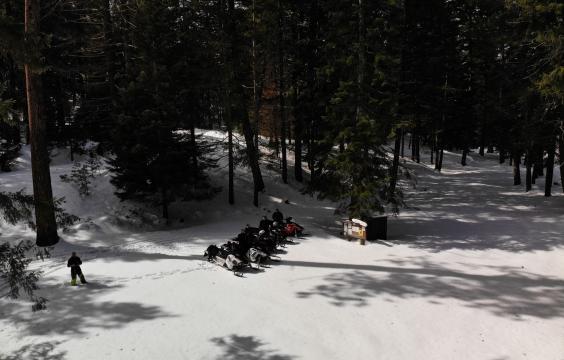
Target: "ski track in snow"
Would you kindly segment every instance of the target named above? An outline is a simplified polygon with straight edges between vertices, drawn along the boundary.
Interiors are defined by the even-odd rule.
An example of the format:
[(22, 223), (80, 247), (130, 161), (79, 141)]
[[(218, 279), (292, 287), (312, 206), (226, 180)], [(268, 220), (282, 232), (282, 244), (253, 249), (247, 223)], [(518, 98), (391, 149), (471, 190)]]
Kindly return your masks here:
[[(339, 238), (338, 216), (332, 215), (336, 205), (300, 194), (298, 184), (283, 185), (276, 172), (264, 169), (267, 192), (261, 195), (261, 209), (251, 207), (252, 190), (244, 169), (237, 169), (236, 207), (227, 206), (225, 191), (210, 201), (174, 205), (172, 227), (142, 227), (120, 222), (127, 210), (113, 195), (107, 172), (95, 180), (93, 197), (81, 199), (72, 185), (61, 183), (58, 177), (72, 168), (62, 151), (51, 164), (54, 196), (66, 196), (68, 212), (92, 219), (89, 226), (78, 225), (62, 238), (49, 259), (31, 264), (44, 273), (38, 294), (49, 299), (47, 311), (32, 313), (28, 302), (0, 299), (0, 360), (25, 359), (252, 359), (282, 360), (299, 359), (519, 359), (564, 360), (564, 201), (560, 185), (553, 186), (554, 197), (542, 197), (543, 178), (539, 178), (531, 193), (512, 185), (511, 167), (497, 164), (491, 154), (484, 159), (472, 153), (467, 167), (458, 166), (459, 154), (446, 153), (443, 174), (434, 173), (430, 164), (406, 164), (417, 173), (418, 187), (407, 191), (409, 208), (388, 222), (388, 240), (371, 242), (364, 246)], [(260, 216), (277, 207), (303, 224), (311, 235), (285, 247), (279, 255), (282, 261), (256, 271), (248, 270), (241, 279), (203, 259), (206, 246), (226, 242), (248, 223), (255, 226)], [(17, 171), (0, 174), (2, 191), (32, 187), (27, 150)], [(90, 284), (77, 287), (66, 286), (70, 278), (65, 263), (71, 251), (77, 251), (83, 262), (83, 270)], [(33, 237), (28, 229), (0, 225), (1, 236), (9, 241)], [(220, 132), (207, 132), (205, 136), (221, 138)]]

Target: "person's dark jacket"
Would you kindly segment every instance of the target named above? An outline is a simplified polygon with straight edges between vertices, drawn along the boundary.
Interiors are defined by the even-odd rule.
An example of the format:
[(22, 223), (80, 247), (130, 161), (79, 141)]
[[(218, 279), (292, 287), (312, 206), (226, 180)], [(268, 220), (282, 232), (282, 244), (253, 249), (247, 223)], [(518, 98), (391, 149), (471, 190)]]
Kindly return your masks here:
[(270, 228), (273, 222), (273, 221), (266, 219), (264, 219), (260, 221), (259, 225), (259, 229), (267, 231), (269, 231)]
[(272, 219), (277, 222), (280, 223), (284, 222), (283, 221), (283, 215), (280, 211), (276, 210), (272, 215)]
[(67, 266), (67, 267), (80, 266), (82, 263), (81, 259), (77, 256), (71, 256), (68, 261)]

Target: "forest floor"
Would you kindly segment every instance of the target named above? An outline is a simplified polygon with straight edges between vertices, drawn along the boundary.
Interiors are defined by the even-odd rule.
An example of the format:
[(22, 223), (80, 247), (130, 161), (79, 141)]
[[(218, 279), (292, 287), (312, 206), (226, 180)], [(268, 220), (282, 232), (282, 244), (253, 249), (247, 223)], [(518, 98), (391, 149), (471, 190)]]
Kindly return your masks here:
[[(49, 259), (32, 262), (32, 267), (44, 270), (38, 294), (49, 299), (47, 310), (33, 313), (28, 302), (0, 299), (0, 359), (90, 360), (109, 359), (246, 359), (255, 360), (327, 359), (469, 359), (492, 360), (517, 359), (564, 360), (564, 198), (559, 185), (554, 187), (555, 196), (546, 199), (539, 187), (528, 193), (512, 185), (511, 167), (472, 153), (468, 167), (457, 165), (459, 154), (446, 153), (444, 173), (435, 173), (430, 165), (406, 163), (417, 175), (417, 189), (408, 189), (406, 197), (409, 207), (388, 221), (388, 240), (369, 242), (364, 246), (340, 237), (339, 217), (334, 214), (335, 204), (302, 195), (297, 184), (284, 185), (275, 171), (265, 169), (266, 192), (261, 195), (261, 209), (251, 207), (251, 186), (244, 168), (237, 173), (235, 207), (227, 205), (225, 191), (208, 201), (175, 205), (171, 226), (161, 226), (154, 215), (142, 215), (144, 210), (116, 200), (106, 170), (97, 176), (91, 197), (81, 198), (73, 185), (60, 182), (59, 175), (69, 173), (72, 166), (63, 152), (51, 164), (54, 194), (67, 197), (66, 210), (86, 220), (63, 235)], [(260, 271), (247, 271), (242, 278), (204, 260), (202, 255), (208, 244), (218, 244), (234, 237), (245, 224), (256, 225), (260, 216), (277, 208), (305, 226), (310, 235), (283, 249), (282, 261)], [(1, 190), (32, 189), (28, 155), (24, 155), (16, 172), (0, 173)], [(66, 261), (72, 250), (81, 255), (88, 285), (71, 287)], [(27, 228), (0, 225), (1, 239), (13, 241), (34, 236)]]

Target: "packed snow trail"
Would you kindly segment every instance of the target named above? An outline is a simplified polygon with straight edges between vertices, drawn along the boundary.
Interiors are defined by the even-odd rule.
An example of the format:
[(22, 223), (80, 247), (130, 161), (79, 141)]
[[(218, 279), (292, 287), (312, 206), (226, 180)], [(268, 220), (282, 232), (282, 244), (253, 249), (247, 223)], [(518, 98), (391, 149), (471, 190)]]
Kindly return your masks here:
[[(112, 220), (111, 212), (116, 206), (106, 177), (100, 179), (92, 199), (78, 199), (68, 184), (59, 184), (53, 175), (56, 196), (65, 195), (73, 213), (93, 219), (90, 226), (79, 226), (72, 234), (64, 234), (51, 259), (32, 264), (46, 270), (39, 293), (49, 299), (48, 311), (32, 313), (28, 303), (0, 299), (0, 359), (270, 359), (517, 359), (564, 360), (564, 196), (544, 197), (538, 188), (526, 195), (520, 187), (512, 187), (511, 167), (473, 156), (465, 169), (457, 165), (458, 155), (446, 153), (444, 174), (438, 174), (425, 165), (407, 164), (418, 173), (418, 189), (409, 191), (408, 204), (412, 207), (389, 221), (388, 240), (361, 245), (340, 239), (333, 204), (315, 200), (282, 184), (277, 174), (265, 171), (267, 193), (261, 196), (263, 209), (252, 208), (250, 187), (241, 176), (237, 181), (236, 208), (227, 207), (224, 194), (206, 202), (188, 204), (190, 211), (181, 215), (190, 226), (152, 231), (123, 226)], [(284, 249), (282, 261), (260, 271), (247, 271), (242, 279), (208, 262), (202, 256), (206, 246), (233, 238), (246, 223), (256, 225), (263, 212), (277, 208), (303, 224), (311, 235)], [(93, 283), (78, 287), (62, 285), (71, 279), (65, 262), (72, 250), (82, 257), (85, 277)], [(16, 189), (30, 176), (26, 168), (7, 176), (0, 174), (1, 185)], [(32, 236), (19, 228), (2, 228), (3, 237)], [(69, 165), (54, 163), (52, 173), (68, 171)]]

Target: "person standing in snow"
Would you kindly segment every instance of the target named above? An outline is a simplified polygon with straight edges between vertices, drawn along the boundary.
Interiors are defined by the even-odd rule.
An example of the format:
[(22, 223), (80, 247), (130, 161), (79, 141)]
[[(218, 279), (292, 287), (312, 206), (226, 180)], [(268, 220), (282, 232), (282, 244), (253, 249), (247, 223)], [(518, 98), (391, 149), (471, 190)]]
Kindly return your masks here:
[(80, 280), (82, 284), (86, 284), (87, 282), (85, 279), (81, 269), (80, 266), (82, 263), (81, 259), (76, 255), (76, 252), (72, 252), (72, 256), (69, 259), (66, 266), (71, 268), (71, 283), (72, 287), (77, 285), (76, 280), (77, 274), (80, 278)]
[(278, 222), (280, 224), (282, 223), (284, 218), (282, 213), (281, 213), (279, 209), (275, 209), (275, 211), (272, 215), (272, 217), (273, 221)]

